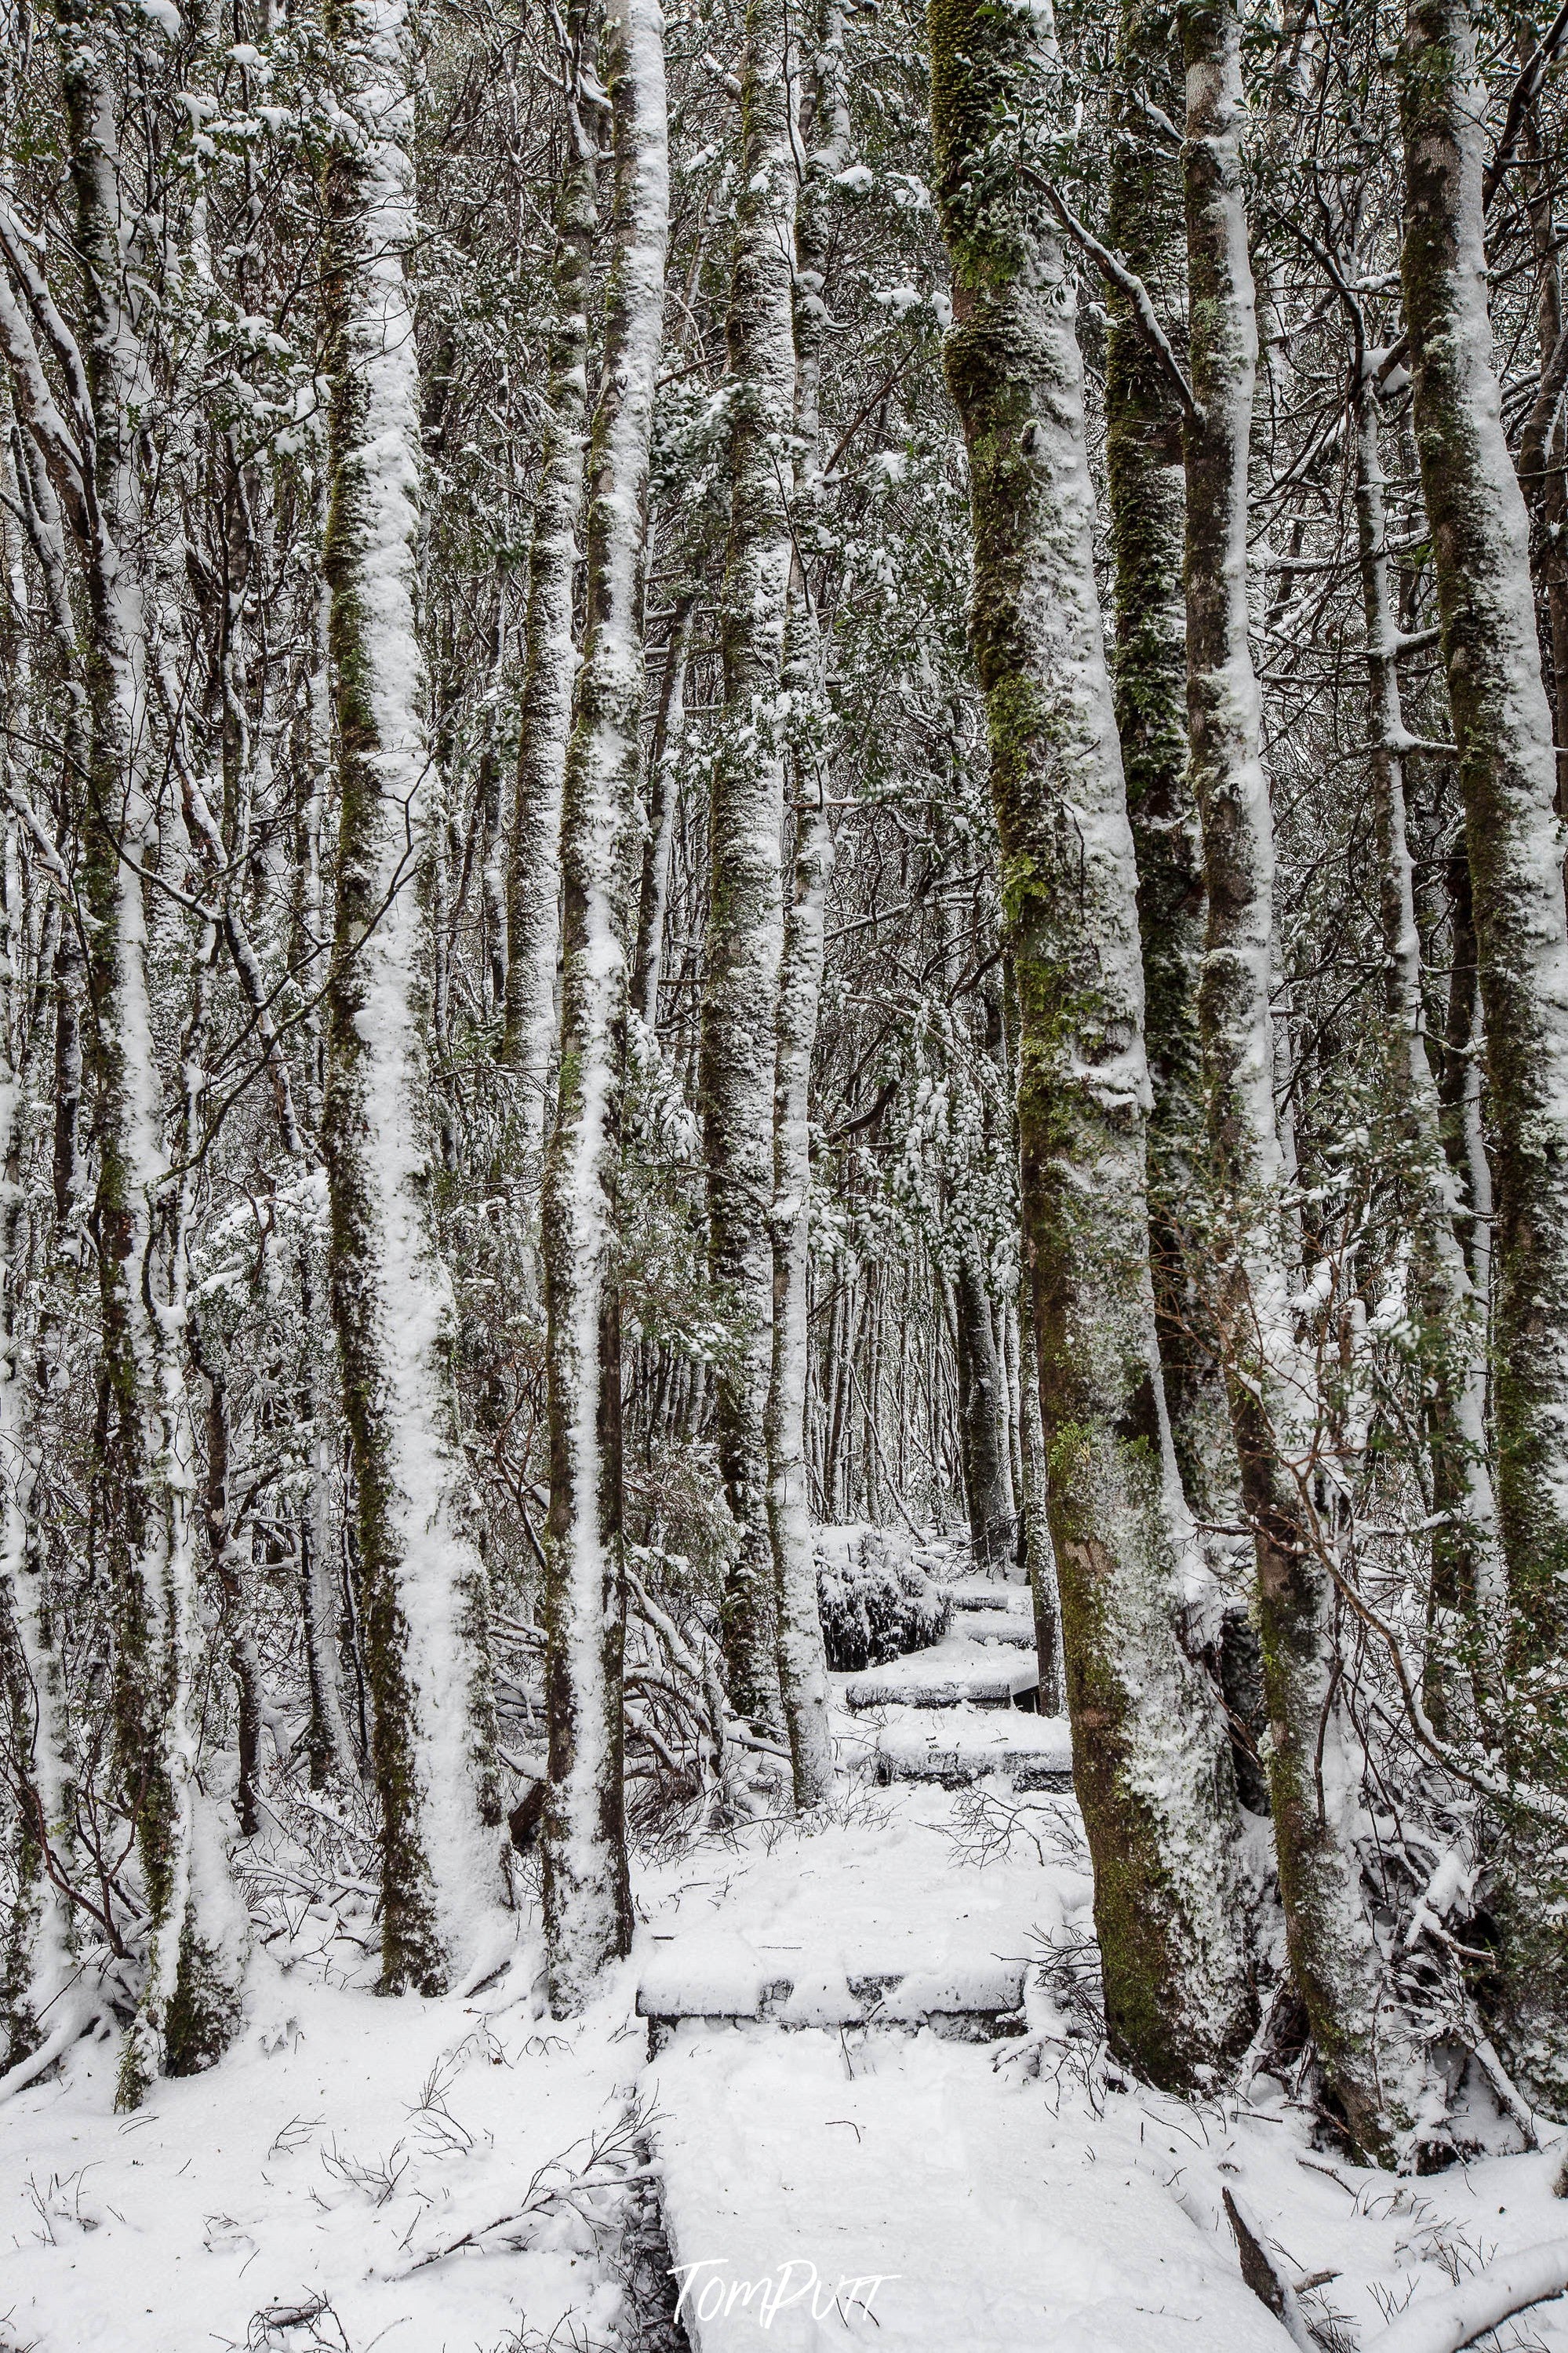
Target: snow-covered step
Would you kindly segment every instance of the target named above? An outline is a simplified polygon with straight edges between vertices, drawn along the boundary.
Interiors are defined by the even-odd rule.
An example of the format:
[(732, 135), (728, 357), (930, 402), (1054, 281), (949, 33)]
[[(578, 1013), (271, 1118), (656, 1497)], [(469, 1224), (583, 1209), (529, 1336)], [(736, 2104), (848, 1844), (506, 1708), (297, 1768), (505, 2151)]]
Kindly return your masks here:
[(1026, 1585), (1009, 1585), (986, 1582), (955, 1582), (938, 1588), (949, 1603), (956, 1621), (952, 1630), (963, 1640), (1007, 1642), (1023, 1649), (1034, 1646), (1037, 1638), (1030, 1593)]
[(942, 1583), (938, 1588), (947, 1598), (954, 1610), (967, 1613), (995, 1610), (1010, 1614), (1030, 1615), (1032, 1607), (1028, 1585), (965, 1580)]
[(1037, 1641), (1033, 1620), (1002, 1613), (977, 1613), (962, 1622), (962, 1639), (989, 1644), (1005, 1644), (1015, 1648), (1034, 1650)]
[(1229, 2238), (1196, 2226), (1138, 2141), (1136, 2121), (1115, 2139), (1064, 2100), (1060, 2116), (1038, 2094), (1020, 2098), (1010, 2070), (994, 2068), (995, 2053), (929, 2036), (891, 2039), (859, 2056), (834, 2033), (784, 2036), (750, 2027), (719, 2035), (689, 2023), (673, 2032), (647, 2071), (663, 2215), (681, 2296), (679, 2314), (694, 2353), (828, 2353), (833, 2347), (875, 2346), (878, 2353), (1289, 2353), (1286, 2332), (1240, 2279)]
[(994, 1708), (1034, 1705), (1038, 1694), (1038, 1660), (1005, 1643), (985, 1643), (954, 1633), (932, 1647), (844, 1677), (841, 1687), (844, 1704), (856, 1712), (879, 1706), (949, 1707), (965, 1704)]
[(964, 1932), (949, 1926), (921, 1936), (906, 1925), (868, 1929), (847, 1939), (788, 1941), (707, 1925), (663, 1938), (654, 1937), (639, 1975), (637, 2010), (650, 2024), (650, 2049), (657, 2054), (678, 2026), (693, 2021), (709, 2030), (744, 2026), (790, 2030), (877, 2029), (908, 2032), (925, 2026), (949, 2040), (986, 2041), (1021, 2031), (1026, 1940), (1018, 1935), (1016, 1953), (997, 1952), (994, 1921)]
[(1066, 1718), (1016, 1711), (910, 1708), (891, 1712), (859, 1760), (859, 1770), (883, 1784), (904, 1780), (937, 1782), (956, 1788), (994, 1774), (1006, 1778), (1016, 1790), (1069, 1790), (1073, 1785), (1070, 1731)]

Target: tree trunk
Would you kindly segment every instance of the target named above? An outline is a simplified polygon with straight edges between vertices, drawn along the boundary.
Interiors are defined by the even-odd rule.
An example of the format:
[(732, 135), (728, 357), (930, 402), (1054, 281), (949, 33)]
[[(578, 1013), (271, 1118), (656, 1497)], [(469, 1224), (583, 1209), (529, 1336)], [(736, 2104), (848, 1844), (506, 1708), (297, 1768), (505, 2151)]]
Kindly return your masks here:
[[(1317, 1551), (1301, 1487), (1313, 1474), (1316, 1436), (1311, 1366), (1295, 1349), (1282, 1155), (1274, 1104), (1274, 1031), (1270, 988), (1274, 846), (1268, 785), (1260, 758), (1260, 698), (1248, 645), (1247, 480), (1258, 335), (1238, 153), (1243, 111), (1239, 23), (1230, 0), (1190, 0), (1182, 16), (1187, 79), (1186, 197), (1194, 415), (1186, 423), (1188, 694), (1192, 774), (1202, 825), (1208, 896), (1207, 940), (1200, 993), (1210, 1135), (1222, 1216), (1228, 1225), (1216, 1285), (1244, 1508), (1254, 1533), (1265, 1694), (1269, 1716), (1269, 1788), (1291, 1966), (1318, 2050), (1357, 2144), (1375, 2159), (1389, 2157), (1404, 2115), (1401, 2074), (1385, 2070), (1378, 1950), (1363, 1910), (1352, 1842), (1360, 1813), (1359, 1778), (1350, 1761), (1356, 1735), (1335, 1704), (1334, 1586)], [(1332, 1743), (1336, 1770), (1320, 1767), (1325, 1737)]]
[[(1560, 1735), (1537, 1714), (1527, 1685), (1542, 1670), (1555, 1674), (1568, 1645), (1568, 934), (1560, 858), (1552, 713), (1543, 683), (1528, 556), (1526, 512), (1503, 432), (1488, 306), (1481, 181), (1488, 143), (1486, 100), (1464, 0), (1411, 0), (1403, 58), (1402, 107), (1407, 171), (1403, 274), (1414, 383), (1414, 409), (1464, 809), (1489, 1083), (1497, 1121), (1493, 1383), (1499, 1521), (1510, 1586), (1508, 1745), (1512, 1769), (1554, 1782), (1561, 1778)], [(1510, 1846), (1496, 1895), (1503, 1936), (1503, 2033), (1510, 2061), (1532, 2096), (1560, 2108), (1568, 2099), (1568, 1932), (1563, 1926), (1564, 1860)]]
[(524, 639), (525, 662), (514, 819), (509, 868), (507, 971), (502, 1060), (515, 1080), (516, 1155), (530, 1196), (541, 1182), (543, 1145), (549, 1126), (551, 1066), (557, 1041), (556, 987), (560, 932), (562, 802), (576, 666), (574, 638), (574, 586), (583, 501), (588, 360), (587, 284), (597, 223), (595, 119), (584, 120), (584, 87), (595, 84), (596, 49), (593, 7), (580, 5), (570, 15), (570, 53), (563, 61), (573, 85), (567, 111), (570, 151), (558, 192), (548, 407), (534, 515)]
[(331, 589), (341, 823), (323, 1134), (331, 1212), (331, 1293), (358, 1493), (358, 1544), (382, 1846), (384, 1989), (439, 1993), (462, 1967), (476, 1911), (499, 1891), (499, 1820), (489, 1680), (486, 1578), (458, 1424), (451, 1290), (428, 1223), (430, 1079), (422, 1044), (429, 1018), (419, 983), (428, 960), (417, 861), (429, 826), (432, 774), (424, 733), (423, 668), (415, 618), (420, 488), (417, 365), (405, 265), (416, 232), (410, 152), (412, 45), (404, 0), (375, 0), (331, 18), (357, 138), (336, 148), (328, 169), (331, 491), (324, 567)]
[(1358, 337), (1358, 380), (1355, 400), (1357, 515), (1369, 681), (1369, 733), (1384, 953), (1390, 1090), (1410, 1240), (1410, 1292), (1423, 1383), (1435, 1513), (1443, 1518), (1433, 1537), (1433, 1596), (1441, 1607), (1469, 1620), (1478, 1695), (1483, 1694), (1492, 1677), (1472, 1643), (1496, 1631), (1505, 1592), (1487, 1445), (1485, 1326), (1455, 1228), (1452, 1176), (1442, 1145), (1440, 1101), (1427, 1044), (1412, 859), (1406, 839), (1403, 747), (1408, 740), (1398, 679), (1398, 627), (1390, 586), (1377, 396)]
[(1489, 1318), (1491, 1294), (1491, 1230), (1494, 1208), (1490, 1166), (1486, 1142), (1483, 1095), (1485, 1041), (1479, 995), (1470, 872), (1462, 839), (1450, 853), (1446, 879), (1450, 926), (1450, 974), (1445, 1024), (1441, 1084), (1444, 1146), (1466, 1206), (1459, 1220), (1459, 1235), (1472, 1287), (1484, 1319)]
[[(1527, 509), (1540, 507), (1542, 526), (1535, 586), (1544, 592), (1546, 608), (1545, 682), (1553, 716), (1557, 773), (1556, 807), (1560, 817), (1568, 816), (1568, 545), (1563, 526), (1568, 522), (1568, 487), (1563, 470), (1564, 454), (1563, 367), (1558, 348), (1563, 328), (1563, 287), (1556, 244), (1551, 177), (1544, 167), (1538, 106), (1532, 105), (1521, 128), (1521, 180), (1539, 273), (1537, 310), (1540, 360), (1540, 388), (1521, 436), (1517, 470)], [(1521, 68), (1527, 68), (1536, 41), (1534, 26), (1521, 23), (1516, 37)]]
[[(237, 1778), (234, 1803), (241, 1838), (253, 1839), (259, 1830), (259, 1781), (263, 1706), (261, 1667), (242, 1566), (243, 1556), (231, 1524), (230, 1471), (232, 1439), (228, 1389), (224, 1367), (213, 1360), (205, 1345), (198, 1312), (188, 1317), (191, 1364), (205, 1391), (205, 1457), (202, 1512), (212, 1577), (221, 1599), (221, 1624), (235, 1679)], [(192, 1041), (187, 1044), (185, 1061), (190, 1062)]]
[(582, 2010), (603, 1967), (629, 1950), (632, 1919), (622, 1814), (622, 1675), (626, 1598), (622, 1518), (619, 1307), (615, 1252), (619, 1107), (628, 1003), (627, 939), (645, 681), (641, 618), (649, 438), (660, 355), (668, 208), (663, 18), (656, 0), (607, 0), (603, 29), (616, 147), (616, 251), (609, 282), (603, 386), (593, 427), (585, 644), (565, 778), (562, 842), (566, 910), (560, 1101), (546, 1167), (544, 1236), (552, 1493), (544, 1598), (550, 1757), (542, 1839), (544, 1910), (552, 2008), (562, 2016)]
[(960, 1245), (953, 1282), (962, 1461), (973, 1558), (984, 1569), (1001, 1568), (1013, 1557), (1016, 1540), (1016, 1525), (1006, 1426), (1005, 1366), (997, 1351), (989, 1275), (976, 1238), (965, 1235)]
[(679, 738), (683, 723), (688, 651), (697, 590), (689, 587), (683, 592), (674, 612), (649, 755), (651, 783), (648, 840), (639, 903), (637, 952), (634, 978), (634, 1001), (649, 1033), (657, 1033), (670, 868), (679, 802)]
[[(1037, 1369), (1039, 1364), (1031, 1271), (1026, 1261), (1020, 1266), (1016, 1310), (1020, 1363), (1018, 1410), (1020, 1450), (1018, 1558), (1030, 1589), (1039, 1675), (1037, 1704), (1041, 1715), (1060, 1715), (1065, 1706), (1061, 1622), (1057, 1568), (1049, 1525), (1049, 1474)], [(1010, 1060), (1016, 1071), (1019, 1062), (1019, 1001), (1012, 957), (1005, 958), (1004, 998)], [(1015, 1155), (1019, 1152), (1016, 1108), (1012, 1143)]]
[(969, 450), (975, 554), (973, 639), (989, 720), (1005, 900), (1020, 999), (1019, 1116), (1026, 1241), (1032, 1279), (1078, 1788), (1090, 1846), (1110, 2037), (1115, 2048), (1163, 2086), (1191, 2085), (1246, 2044), (1254, 2006), (1240, 1926), (1235, 1812), (1224, 1725), (1212, 1692), (1181, 1650), (1178, 1575), (1196, 1546), (1175, 1473), (1161, 1386), (1149, 1255), (1144, 1138), (1149, 1107), (1134, 862), (1093, 571), (1092, 512), (1072, 290), (1044, 203), (994, 144), (997, 114), (1031, 121), (1052, 94), (1053, 33), (1048, 12), (988, 9), (980, 0), (932, 0), (930, 16), (939, 202), (954, 271), (954, 314), (945, 362)]
[(504, 1015), (508, 964), (507, 904), (507, 833), (503, 806), (503, 701), (510, 584), (505, 578), (498, 585), (494, 645), (477, 790), (478, 811), (480, 831), (479, 880), (483, 937), (481, 1005), (486, 1019)]
[[(1237, 1474), (1217, 1343), (1194, 1271), (1194, 1201), (1206, 1162), (1198, 1000), (1206, 911), (1200, 829), (1186, 761), (1183, 474), (1180, 406), (1125, 293), (1107, 289), (1106, 447), (1110, 539), (1114, 565), (1114, 702), (1136, 859), (1145, 995), (1145, 1039), (1154, 1101), (1148, 1134), (1151, 1245), (1161, 1358), (1176, 1458), (1187, 1500), (1201, 1523), (1234, 1520)], [(1141, 101), (1152, 101), (1179, 121), (1182, 105), (1171, 14), (1163, 0), (1122, 0), (1108, 196), (1108, 241), (1145, 285), (1175, 351), (1186, 346), (1184, 231), (1180, 158), (1151, 125)]]
[[(16, 819), (8, 806), (0, 817), (4, 835), (5, 935), (0, 946), (0, 1721), (4, 1724), (11, 1813), (6, 1913), (0, 1933), (0, 2020), (5, 2021), (0, 2073), (41, 2050), (47, 2037), (75, 2029), (82, 2005), (68, 1999), (76, 1976), (71, 1908), (54, 1873), (67, 1878), (72, 1860), (74, 1802), (58, 1648), (51, 1634), (39, 1554), (29, 1538), (28, 1509), (34, 1457), (24, 1421), (22, 1369), (23, 1192), (21, 1182), (24, 1102), (15, 1055), (22, 940), (20, 876), (14, 852)], [(0, 783), (10, 786), (8, 756), (0, 745)]]
[(735, 1345), (717, 1380), (717, 1441), (735, 1541), (722, 1602), (723, 1643), (732, 1705), (755, 1725), (778, 1725), (777, 1605), (767, 1508), (766, 1404), (772, 1365), (774, 1038), (783, 938), (782, 862), (784, 747), (780, 704), (792, 555), (790, 429), (796, 398), (792, 298), (795, 168), (791, 133), (786, 19), (781, 0), (748, 0), (742, 86), (742, 151), (727, 338), (731, 377), (731, 500), (722, 622), (725, 719), (713, 776), (710, 823), (710, 889), (700, 1080), (712, 1274), (736, 1327)]
[(795, 837), (793, 900), (784, 938), (779, 995), (773, 1116), (773, 1355), (765, 1421), (769, 1511), (780, 1630), (779, 1682), (797, 1807), (807, 1809), (830, 1796), (834, 1779), (826, 1663), (818, 1607), (806, 1459), (805, 1416), (808, 1386), (811, 1203), (810, 1083), (824, 967), (826, 899), (834, 856), (833, 821), (828, 807), (827, 622), (814, 600), (809, 559), (821, 527), (821, 368), (834, 181), (848, 161), (848, 120), (842, 83), (843, 19), (836, 0), (822, 0), (809, 68), (802, 142), (808, 150), (795, 222), (795, 466), (792, 521), (796, 548), (785, 649), (785, 684), (790, 699)]
[[(18, 1050), (24, 1008), (26, 928), (14, 795), (26, 794), (7, 741), (0, 737), (0, 1715), (9, 1780), (6, 1905), (0, 1933), (0, 2073), (40, 2051), (49, 2035), (73, 2031), (80, 2011), (66, 2000), (73, 1975), (71, 1906), (50, 1871), (71, 1862), (73, 1803), (59, 1654), (51, 1634), (39, 1554), (30, 1541), (28, 1514), (36, 1454), (27, 1442), (22, 1368), (26, 1228), (22, 1183), (26, 1082)], [(28, 689), (27, 587), (17, 523), (9, 512), (0, 515), (5, 578), (0, 659), (16, 710), (23, 709)], [(23, 492), (13, 448), (9, 402), (0, 388), (0, 485), (9, 504)], [(55, 961), (54, 926), (47, 919), (38, 948), (39, 995)], [(67, 691), (68, 723), (79, 758), (83, 751), (79, 705)]]
[(834, 852), (825, 779), (802, 769), (797, 797), (794, 899), (785, 935), (779, 1008), (776, 1105), (773, 1367), (766, 1419), (769, 1472), (768, 1504), (776, 1577), (780, 1632), (780, 1687), (793, 1763), (795, 1801), (804, 1810), (831, 1795), (834, 1775), (826, 1656), (819, 1614), (805, 1452), (811, 1198), (809, 1082), (822, 977), (826, 890)]
[(1064, 1704), (1061, 1630), (1055, 1557), (1050, 1535), (1048, 1464), (1040, 1402), (1032, 1285), (1026, 1268), (1019, 1288), (1020, 1351), (1023, 1366), (1020, 1402), (1022, 1469), (1021, 1490), (1021, 1555), (1031, 1595), (1038, 1669), (1037, 1706), (1042, 1715), (1061, 1715)]
[(142, 1874), (147, 1974), (122, 2052), (117, 2097), (123, 2107), (136, 2106), (157, 2071), (189, 2072), (216, 2059), (237, 2025), (234, 1959), (195, 1863), (196, 1738), (191, 1701), (197, 1620), (192, 1521), (193, 1435), (182, 1366), (186, 1191), (170, 1185), (147, 975), (148, 927), (141, 869), (155, 856), (155, 829), (147, 788), (146, 625), (137, 553), (145, 523), (132, 420), (152, 391), (123, 285), (125, 195), (121, 177), (113, 89), (102, 48), (84, 38), (69, 47), (66, 72), (67, 124), (86, 319), (83, 372), (95, 433), (75, 518), (85, 557), (89, 619), (84, 665), (88, 729), (83, 881), (89, 913), (88, 980), (100, 1166), (95, 1208), (102, 1313), (105, 1394), (99, 1487), (104, 1563), (116, 1609), (115, 1707), (117, 1761)]

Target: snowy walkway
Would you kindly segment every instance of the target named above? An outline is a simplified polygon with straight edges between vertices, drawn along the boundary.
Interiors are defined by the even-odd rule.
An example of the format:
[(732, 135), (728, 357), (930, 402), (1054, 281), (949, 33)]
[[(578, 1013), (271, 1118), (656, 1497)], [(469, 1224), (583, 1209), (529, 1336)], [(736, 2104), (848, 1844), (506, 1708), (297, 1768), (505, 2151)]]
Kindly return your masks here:
[[(1051, 2116), (1023, 2035), (973, 2042), (942, 2007), (1017, 1994), (1042, 1936), (1082, 1937), (1090, 1886), (1070, 1852), (1046, 1863), (1027, 1847), (981, 1864), (951, 1792), (905, 1785), (852, 1799), (838, 1822), (681, 1890), (654, 1923), (642, 1982), (651, 2007), (669, 2009), (678, 1988), (721, 2014), (668, 2025), (647, 2073), (673, 2261), (689, 2272), (683, 2316), (697, 2353), (816, 2353), (862, 2341), (891, 2353), (1164, 2352), (1165, 2347), (1269, 2353), (1287, 2340), (1240, 2282), (1229, 2238), (1195, 2228), (1163, 2185), (1172, 2159), (1145, 2163), (1134, 2120), (1113, 2147), (1089, 2113)], [(792, 1991), (774, 2015), (726, 2023), (751, 1954), (754, 1990), (788, 1973)], [(900, 1957), (921, 1964), (877, 2014), (901, 2022), (862, 2024), (858, 1988)]]
[[(1373, 2353), (1390, 2317), (1440, 2297), (1498, 2253), (1563, 2234), (1554, 2155), (1498, 2158), (1423, 2183), (1400, 2183), (1315, 2155), (1281, 2088), (1266, 2079), (1255, 2104), (1194, 2109), (1087, 2068), (1094, 2031), (1073, 1988), (1092, 1967), (1091, 1887), (1071, 1789), (1067, 1726), (997, 1703), (987, 1668), (1027, 1658), (999, 1625), (1028, 1606), (1017, 1588), (956, 1596), (955, 1631), (931, 1651), (837, 1682), (842, 1797), (826, 1822), (744, 1832), (731, 1853), (694, 1856), (648, 1913), (637, 1959), (653, 2048), (647, 2076), (668, 2233), (694, 2353), (1279, 2353), (1292, 2339), (1243, 2282), (1223, 2193), (1244, 2196), (1325, 2346)], [(1508, 2347), (1568, 2353), (1568, 2306), (1538, 2307)]]
[[(1093, 2117), (1052, 2118), (1032, 2076), (1037, 2052), (1027, 2032), (1061, 2024), (1047, 1997), (1025, 1993), (1047, 1946), (1082, 1953), (1091, 1894), (1070, 1805), (1016, 1811), (1005, 1788), (1069, 1779), (1067, 1729), (1009, 1704), (1035, 1676), (1026, 1593), (973, 1587), (956, 1594), (955, 1632), (924, 1652), (841, 1679), (840, 1759), (861, 1781), (833, 1823), (753, 1856), (716, 1885), (682, 1887), (648, 1928), (638, 2005), (655, 2024), (649, 2075), (671, 2253), (683, 2280), (682, 2316), (697, 2353), (806, 2353), (859, 2339), (893, 2353), (1024, 2353), (1035, 2346), (1132, 2353), (1215, 2346), (1263, 2353), (1287, 2340), (1240, 2280), (1229, 2243), (1197, 2229), (1133, 2147), (1107, 2151)], [(1004, 1778), (964, 1803), (963, 1786), (999, 1769)]]

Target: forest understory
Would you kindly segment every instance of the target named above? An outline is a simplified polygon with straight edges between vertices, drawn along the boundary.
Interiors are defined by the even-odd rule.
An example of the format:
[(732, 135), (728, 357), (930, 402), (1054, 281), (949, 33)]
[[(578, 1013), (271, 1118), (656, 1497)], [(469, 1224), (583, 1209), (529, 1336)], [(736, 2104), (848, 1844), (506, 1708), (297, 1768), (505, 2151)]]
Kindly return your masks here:
[(1485, 0), (0, 0), (0, 2346), (674, 2352), (859, 2339), (924, 2353), (1568, 2345), (1568, 21)]

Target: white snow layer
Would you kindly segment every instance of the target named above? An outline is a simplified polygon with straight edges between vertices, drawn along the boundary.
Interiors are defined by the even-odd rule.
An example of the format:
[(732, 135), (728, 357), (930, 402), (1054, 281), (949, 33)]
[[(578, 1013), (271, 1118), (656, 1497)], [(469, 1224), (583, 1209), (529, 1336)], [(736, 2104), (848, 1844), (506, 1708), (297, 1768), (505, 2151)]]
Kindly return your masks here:
[[(1284, 2085), (1260, 2078), (1250, 2104), (1183, 2105), (1084, 2069), (1094, 2050), (1059, 1975), (1063, 1957), (1089, 1955), (1089, 1883), (1070, 1799), (854, 1783), (809, 1827), (773, 1817), (638, 1870), (639, 1948), (584, 2019), (563, 2028), (539, 2015), (537, 1926), (524, 1917), (509, 1971), (480, 1996), (375, 2000), (370, 1954), (353, 1988), (262, 1947), (250, 1964), (246, 2031), (212, 2073), (155, 2084), (138, 2116), (114, 2116), (115, 2043), (79, 2044), (61, 2074), (0, 2105), (0, 2197), (7, 2224), (0, 2282), (0, 2342), (47, 2353), (211, 2353), (215, 2347), (346, 2346), (353, 2353), (514, 2353), (543, 2343), (609, 2353), (626, 2313), (612, 2269), (614, 2200), (539, 2200), (536, 2178), (562, 2152), (580, 2170), (589, 2141), (641, 2100), (695, 2353), (1269, 2353), (1289, 2340), (1244, 2284), (1221, 2199), (1229, 2187), (1257, 2217), (1291, 2282), (1334, 2274), (1302, 2297), (1310, 2319), (1340, 2313), (1366, 2353), (1388, 2340), (1426, 2353), (1451, 2340), (1454, 2283), (1523, 2278), (1529, 2252), (1562, 2237), (1565, 2207), (1551, 2194), (1562, 2151), (1489, 2158), (1421, 2182), (1359, 2170), (1314, 2147)], [(786, 2001), (752, 2024), (679, 2024), (649, 2062), (643, 2019), (663, 1968), (685, 1996), (789, 1982)], [(988, 2042), (953, 2041), (919, 2021), (963, 2000), (1008, 2001), (1022, 1979), (1027, 2031)], [(881, 2026), (858, 2024), (850, 1984), (903, 1970)], [(1568, 2353), (1568, 2307), (1552, 2302), (1529, 2311), (1530, 2342)], [(980, 1839), (975, 1810), (1024, 1805), (1021, 1835)], [(280, 2316), (316, 2308), (319, 2320), (288, 2332)]]

